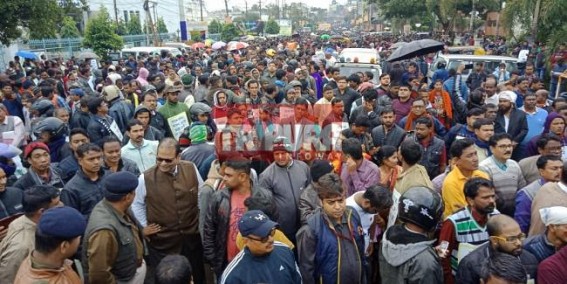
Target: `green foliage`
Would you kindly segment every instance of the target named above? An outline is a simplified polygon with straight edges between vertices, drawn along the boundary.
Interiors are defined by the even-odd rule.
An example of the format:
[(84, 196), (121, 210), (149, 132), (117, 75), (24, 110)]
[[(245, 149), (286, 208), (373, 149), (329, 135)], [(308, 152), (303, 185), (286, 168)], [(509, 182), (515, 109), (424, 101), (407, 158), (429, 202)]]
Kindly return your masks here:
[(118, 23), (115, 23), (115, 30), (116, 34), (123, 36), (128, 34), (127, 25), (120, 18)]
[[(83, 19), (83, 11), (86, 11), (88, 8), (87, 0), (58, 0), (59, 4), (59, 5), (62, 9), (62, 12), (64, 16), (66, 16), (70, 17), (77, 23), (82, 23)], [(82, 31), (83, 27), (79, 27), (79, 30)]]
[(121, 49), (123, 46), (123, 39), (115, 33), (115, 26), (111, 20), (107, 10), (102, 5), (96, 17), (90, 19), (86, 26), (84, 39), (82, 43), (84, 47), (92, 48), (96, 54), (103, 58), (107, 57), (108, 52)]
[(66, 16), (65, 16), (63, 20), (61, 28), (59, 32), (59, 35), (63, 38), (73, 38), (80, 37), (80, 33), (77, 27), (77, 23), (74, 21), (72, 17)]
[(189, 34), (191, 35), (191, 40), (195, 42), (199, 42), (201, 41), (200, 32), (198, 31), (193, 31)]
[(419, 0), (378, 0), (383, 13), (382, 15), (386, 18), (410, 18), (423, 15), (427, 11), (425, 1)]
[(21, 36), (22, 32), (21, 27), (30, 30), (30, 38), (54, 38), (57, 31), (58, 24), (62, 22), (62, 9), (58, 5), (56, 0), (28, 1), (16, 0), (2, 0), (0, 3), (0, 11), (2, 11), (0, 18), (0, 42), (4, 44), (9, 45), (11, 41), (16, 39)]
[(157, 23), (157, 32), (161, 34), (162, 33), (168, 33), (167, 27), (164, 21), (163, 17), (159, 17)]
[[(563, 0), (540, 0), (539, 18), (535, 30), (535, 40), (547, 43), (548, 47), (552, 50), (561, 42), (567, 38), (567, 22), (564, 14), (567, 9), (567, 1)], [(519, 38), (531, 35), (534, 13), (536, 9), (536, 0), (511, 0), (506, 2), (506, 6), (503, 12), (502, 21), (504, 26), (508, 28), (512, 37)], [(512, 29), (515, 26), (519, 28)]]
[(223, 26), (221, 34), (221, 39), (226, 42), (228, 42), (232, 40), (234, 38), (239, 36), (240, 34), (240, 32), (237, 27), (233, 24), (227, 24)]
[(269, 19), (265, 26), (264, 32), (267, 34), (279, 34), (280, 28), (279, 24), (274, 20), (273, 19)]
[(214, 20), (210, 22), (208, 26), (208, 32), (212, 34), (217, 34), (222, 32), (223, 25), (218, 21), (216, 20)]
[(127, 23), (126, 25), (127, 29), (127, 33), (130, 35), (137, 35), (142, 34), (142, 29), (140, 21), (140, 19), (137, 14), (132, 14), (130, 19)]

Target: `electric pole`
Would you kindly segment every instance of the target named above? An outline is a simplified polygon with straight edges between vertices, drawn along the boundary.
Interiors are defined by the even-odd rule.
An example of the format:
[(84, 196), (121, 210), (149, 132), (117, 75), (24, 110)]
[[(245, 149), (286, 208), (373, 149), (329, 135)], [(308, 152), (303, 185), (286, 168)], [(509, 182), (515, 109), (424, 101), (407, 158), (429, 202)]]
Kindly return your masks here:
[(260, 20), (262, 20), (262, 2), (263, 1), (259, 0), (259, 12)]
[[(153, 35), (154, 46), (158, 46), (159, 44), (159, 39), (156, 26), (153, 21), (149, 4), (151, 3), (153, 5), (152, 8), (154, 8), (154, 12), (155, 12), (155, 8), (156, 2), (150, 2), (149, 0), (145, 0), (143, 7), (146, 13), (146, 18), (148, 22), (147, 24)], [(150, 31), (146, 31), (149, 32), (150, 32)]]
[(117, 4), (117, 0), (113, 0), (114, 9), (115, 17), (116, 24), (118, 24), (118, 13)]
[(182, 41), (186, 41), (187, 39), (187, 26), (185, 13), (184, 4), (184, 0), (179, 0), (178, 2), (179, 8), (180, 26), (179, 31), (180, 29), (180, 40)]
[(203, 0), (199, 0), (200, 6), (200, 18), (201, 22), (204, 21), (203, 16)]

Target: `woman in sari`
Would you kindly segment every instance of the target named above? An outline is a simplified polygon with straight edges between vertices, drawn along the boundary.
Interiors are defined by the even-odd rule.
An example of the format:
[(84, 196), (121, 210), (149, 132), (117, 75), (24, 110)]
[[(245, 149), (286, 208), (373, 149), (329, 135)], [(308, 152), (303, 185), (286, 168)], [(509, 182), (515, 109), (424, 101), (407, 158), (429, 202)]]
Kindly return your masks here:
[(385, 145), (380, 148), (376, 154), (376, 159), (379, 167), (380, 175), (380, 184), (386, 187), (391, 191), (393, 191), (398, 175), (402, 172), (402, 167), (398, 165), (399, 163), (397, 150), (394, 146)]

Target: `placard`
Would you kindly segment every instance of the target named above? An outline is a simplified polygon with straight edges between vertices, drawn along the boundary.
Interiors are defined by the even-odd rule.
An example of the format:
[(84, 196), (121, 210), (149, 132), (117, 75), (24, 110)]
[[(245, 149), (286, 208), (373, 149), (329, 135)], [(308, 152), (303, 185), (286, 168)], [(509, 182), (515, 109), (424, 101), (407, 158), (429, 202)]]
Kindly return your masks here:
[(124, 140), (123, 139), (123, 135), (118, 126), (117, 125), (116, 121), (113, 121), (110, 126), (110, 129), (120, 141)]
[(182, 112), (178, 114), (167, 119), (168, 124), (170, 129), (173, 136), (176, 140), (179, 140), (180, 135), (183, 133), (184, 129), (190, 125), (187, 116), (185, 112)]

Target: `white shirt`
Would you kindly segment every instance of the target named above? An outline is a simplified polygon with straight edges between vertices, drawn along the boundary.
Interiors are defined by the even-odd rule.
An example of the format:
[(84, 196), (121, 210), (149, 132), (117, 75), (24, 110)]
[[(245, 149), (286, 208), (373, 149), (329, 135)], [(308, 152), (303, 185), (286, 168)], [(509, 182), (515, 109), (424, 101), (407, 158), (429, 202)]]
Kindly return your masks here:
[[(147, 215), (145, 199), (146, 199), (146, 187), (144, 177), (144, 173), (139, 176), (138, 186), (136, 189), (136, 195), (133, 203), (131, 207), (135, 217), (143, 227), (147, 227)], [(198, 170), (195, 165), (193, 165), (197, 176), (198, 184), (198, 189), (202, 186), (204, 182), (200, 175)], [(177, 174), (177, 169), (176, 167), (174, 175)], [(163, 205), (166, 206), (172, 206), (170, 205)]]
[(363, 210), (356, 202), (354, 198), (357, 195), (361, 195), (365, 193), (363, 192), (357, 192), (352, 195), (346, 199), (346, 205), (351, 207), (356, 210), (356, 211), (360, 217), (362, 229), (363, 229), (364, 235), (365, 246), (365, 250), (368, 248), (371, 236), (370, 235), (368, 231), (373, 223), (375, 214), (368, 213)]

